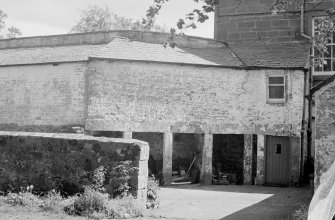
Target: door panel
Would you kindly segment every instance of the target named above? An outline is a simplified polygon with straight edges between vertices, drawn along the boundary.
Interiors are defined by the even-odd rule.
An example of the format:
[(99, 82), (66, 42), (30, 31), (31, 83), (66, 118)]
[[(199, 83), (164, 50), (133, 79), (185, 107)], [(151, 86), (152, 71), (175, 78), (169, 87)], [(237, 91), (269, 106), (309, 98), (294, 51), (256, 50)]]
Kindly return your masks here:
[(267, 136), (266, 145), (266, 183), (270, 184), (287, 185), (289, 184), (289, 154), (290, 150), (289, 143), (289, 137)]

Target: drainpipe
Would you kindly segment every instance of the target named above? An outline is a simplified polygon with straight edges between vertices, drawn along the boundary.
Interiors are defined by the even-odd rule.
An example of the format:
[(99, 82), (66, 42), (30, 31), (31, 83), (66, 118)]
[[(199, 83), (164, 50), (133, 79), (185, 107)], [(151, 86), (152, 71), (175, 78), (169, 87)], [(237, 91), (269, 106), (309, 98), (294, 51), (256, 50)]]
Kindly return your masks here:
[(312, 95), (311, 90), (313, 82), (312, 71), (310, 71), (309, 76), (309, 92), (308, 96), (309, 100), (308, 107), (308, 113), (309, 113), (308, 117), (308, 121), (307, 138), (307, 157), (311, 158), (310, 157), (312, 156), (311, 152), (312, 138), (312, 120), (313, 114), (312, 116), (312, 111), (313, 93)]
[(304, 17), (305, 7), (305, 0), (303, 0), (302, 4), (301, 2), (300, 10), (301, 14), (300, 12), (300, 34), (301, 36), (310, 40), (311, 40), (311, 36), (305, 34), (304, 31), (304, 21), (305, 15)]
[(306, 107), (308, 110), (308, 106), (306, 106), (306, 99), (308, 99), (309, 89), (308, 83), (309, 83), (308, 75), (308, 70), (305, 69), (304, 72), (304, 93), (302, 119), (302, 123), (301, 134), (300, 139), (301, 137), (300, 144), (301, 144), (300, 149), (300, 167), (299, 171), (300, 175), (299, 174), (299, 179), (300, 187), (303, 183), (303, 178), (304, 156), (304, 151), (305, 141), (305, 137), (307, 137), (306, 133), (307, 129), (306, 117)]
[(309, 76), (309, 90), (308, 88), (309, 93), (307, 97), (308, 97), (308, 118), (307, 137), (307, 159), (306, 163), (308, 170), (307, 168), (308, 176), (309, 182), (312, 194), (313, 196), (314, 192), (314, 183), (315, 161), (313, 157), (312, 156), (311, 147), (312, 149), (312, 137), (313, 133), (312, 122), (312, 115), (313, 117), (312, 111), (313, 93), (312, 95), (311, 90), (313, 83), (312, 71), (310, 71)]

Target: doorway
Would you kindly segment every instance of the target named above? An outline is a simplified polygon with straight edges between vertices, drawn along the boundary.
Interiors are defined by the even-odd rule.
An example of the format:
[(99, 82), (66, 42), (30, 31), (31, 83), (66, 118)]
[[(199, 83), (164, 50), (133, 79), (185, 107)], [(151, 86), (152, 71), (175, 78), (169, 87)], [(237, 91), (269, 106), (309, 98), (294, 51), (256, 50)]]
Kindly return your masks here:
[(273, 136), (267, 136), (266, 141), (266, 185), (283, 186), (289, 186), (289, 171), (290, 141), (289, 137)]

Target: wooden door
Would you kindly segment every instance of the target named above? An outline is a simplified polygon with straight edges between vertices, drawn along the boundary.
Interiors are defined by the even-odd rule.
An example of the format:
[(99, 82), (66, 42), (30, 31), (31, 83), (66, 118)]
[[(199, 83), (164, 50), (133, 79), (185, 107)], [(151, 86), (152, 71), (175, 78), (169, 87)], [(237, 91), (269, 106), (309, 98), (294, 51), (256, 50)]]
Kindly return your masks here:
[(290, 153), (289, 137), (271, 136), (267, 136), (266, 141), (266, 184), (281, 185), (289, 185), (289, 151)]

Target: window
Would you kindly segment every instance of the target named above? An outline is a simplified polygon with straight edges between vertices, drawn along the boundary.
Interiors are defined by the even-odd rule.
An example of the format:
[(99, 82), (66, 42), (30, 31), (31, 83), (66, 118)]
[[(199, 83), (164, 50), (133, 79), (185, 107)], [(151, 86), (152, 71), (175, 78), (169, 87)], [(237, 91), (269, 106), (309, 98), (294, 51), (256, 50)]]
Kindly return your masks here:
[(285, 84), (285, 76), (281, 75), (273, 75), (269, 76), (268, 75), (267, 86), (268, 84), (267, 91), (267, 101), (271, 103), (281, 103), (285, 102), (286, 98), (285, 91), (286, 91)]
[[(332, 36), (328, 44), (327, 49), (328, 53), (324, 53), (320, 51), (315, 48), (313, 48), (314, 63), (314, 67), (313, 69), (314, 75), (323, 75), (334, 74), (333, 71), (335, 72), (335, 36)], [(313, 37), (320, 32), (319, 31), (320, 24), (323, 19), (324, 18), (314, 18), (313, 23)]]
[(275, 153), (277, 154), (281, 154), (281, 144), (275, 144), (276, 149)]

